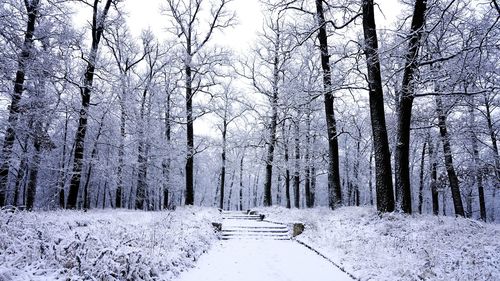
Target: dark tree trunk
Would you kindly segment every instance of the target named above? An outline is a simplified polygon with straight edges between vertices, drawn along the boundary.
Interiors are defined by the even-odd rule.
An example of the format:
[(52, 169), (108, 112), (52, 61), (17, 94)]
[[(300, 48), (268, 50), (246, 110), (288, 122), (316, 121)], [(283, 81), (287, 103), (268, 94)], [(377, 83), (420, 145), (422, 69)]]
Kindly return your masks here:
[(240, 161), (240, 171), (239, 188), (239, 210), (243, 210), (243, 182), (244, 158), (244, 154), (243, 154)]
[(290, 183), (291, 179), (289, 165), (289, 153), (288, 142), (288, 138), (285, 137), (285, 132), (286, 122), (287, 121), (283, 122), (283, 127), (284, 147), (285, 168), (285, 189), (286, 203), (286, 207), (290, 209), (291, 207)]
[(316, 12), (319, 28), (318, 38), (320, 46), (320, 51), (323, 74), (324, 99), (325, 109), (325, 113), (327, 128), (327, 133), (329, 148), (329, 154), (328, 181), (329, 207), (332, 209), (342, 204), (342, 196), (340, 180), (339, 163), (339, 157), (336, 121), (334, 111), (334, 99), (332, 91), (332, 85), (330, 59), (330, 55), (328, 49), (328, 39), (326, 29), (326, 24), (323, 6), (323, 0), (316, 0)]
[(369, 194), (370, 204), (372, 207), (374, 203), (373, 196), (373, 148), (370, 153), (369, 166), (369, 184), (368, 182), (369, 188)]
[(425, 21), (425, 15), (427, 8), (427, 0), (416, 0), (412, 20), (408, 46), (405, 58), (406, 59), (400, 96), (398, 114), (397, 134), (395, 158), (395, 182), (397, 209), (407, 213), (412, 213), (409, 162), (410, 132), (413, 102), (414, 98), (414, 84), (415, 74), (418, 68), (418, 53), (420, 46), (420, 41)]
[[(226, 164), (226, 146), (227, 138), (226, 140), (227, 134), (227, 118), (226, 113), (224, 116), (222, 132), (222, 148), (221, 159), (222, 165), (221, 163), (220, 182), (220, 200), (219, 207), (220, 209), (224, 209), (224, 190), (225, 186)], [(227, 207), (230, 208), (230, 206)]]
[(104, 113), (101, 119), (96, 137), (91, 153), (90, 160), (88, 164), (88, 169), (86, 177), (86, 181), (84, 186), (83, 201), (83, 209), (87, 210), (88, 209), (90, 208), (90, 202), (89, 187), (91, 180), (92, 176), (92, 172), (94, 164), (94, 160), (97, 158), (98, 150), (98, 145), (100, 137), (102, 132), (102, 128), (104, 124), (105, 115)]
[(41, 159), (41, 144), (40, 140), (38, 136), (36, 136), (34, 142), (34, 146), (35, 150), (33, 158), (31, 161), (29, 172), (27, 188), (26, 209), (31, 211), (33, 209), (36, 196), (36, 192), (38, 176), (39, 167)]
[(295, 147), (295, 161), (294, 182), (294, 200), (295, 206), (296, 208), (300, 208), (300, 137), (300, 130), (298, 120), (294, 123), (294, 133), (295, 139), (294, 137)]
[(384, 109), (383, 92), (378, 51), (378, 42), (374, 17), (373, 0), (363, 0), (363, 26), (365, 42), (365, 54), (367, 63), (369, 90), (370, 112), (372, 128), (375, 163), (377, 210), (381, 212), (390, 212), (394, 211), (394, 200), (392, 180), (392, 175), (390, 159), (390, 152), (387, 134)]
[(145, 136), (144, 127), (147, 125), (144, 123), (144, 119), (146, 107), (146, 100), (148, 89), (147, 86), (143, 92), (141, 105), (140, 112), (139, 141), (138, 148), (138, 175), (137, 182), (136, 195), (135, 208), (141, 210), (145, 208), (150, 211), (150, 207), (148, 203), (148, 195), (147, 170), (148, 166), (147, 159), (147, 153)]
[[(186, 134), (187, 149), (185, 171), (185, 181), (186, 185), (185, 200), (185, 205), (194, 205), (194, 187), (193, 183), (194, 155), (194, 142), (193, 115), (192, 100), (193, 96), (192, 81), (192, 70), (189, 62), (185, 65), (186, 85), (186, 116), (187, 136)], [(190, 51), (191, 42), (188, 42), (187, 47), (188, 45), (187, 55), (191, 57), (191, 49)]]
[(316, 185), (316, 169), (313, 163), (311, 166), (311, 206), (314, 207), (315, 203), (316, 193), (315, 195)]
[(122, 208), (123, 197), (123, 176), (124, 164), (125, 144), (124, 144), (126, 136), (126, 123), (125, 102), (124, 100), (125, 96), (125, 91), (123, 91), (122, 96), (120, 100), (120, 142), (118, 152), (118, 158), (117, 181), (117, 185), (115, 199), (115, 208)]
[(235, 176), (236, 173), (233, 169), (233, 172), (231, 176), (231, 182), (230, 182), (228, 198), (227, 207), (228, 210), (231, 210), (231, 206), (232, 196), (234, 184)]
[(22, 94), (24, 90), (24, 85), (27, 67), (32, 56), (33, 52), (32, 48), (36, 22), (38, 17), (39, 0), (35, 0), (31, 1), (25, 1), (28, 19), (24, 36), (24, 41), (18, 61), (18, 67), (14, 82), (14, 90), (9, 108), (9, 114), (0, 160), (0, 208), (6, 204), (6, 200), (8, 181), (12, 152), (16, 135), (16, 127), (19, 113)]
[(425, 140), (423, 146), (421, 156), (420, 166), (419, 179), (419, 186), (418, 205), (418, 210), (419, 214), (422, 214), (423, 204), (423, 200), (424, 180), (424, 175), (425, 161), (425, 157), (427, 142), (431, 140)]
[(280, 49), (280, 35), (279, 24), (277, 24), (275, 47), (274, 52), (273, 69), (272, 92), (272, 96), (270, 97), (271, 109), (271, 118), (269, 126), (269, 135), (267, 151), (266, 162), (266, 173), (264, 187), (264, 206), (272, 206), (272, 176), (273, 170), (274, 152), (277, 139), (276, 135), (278, 118), (278, 113), (279, 75), (279, 67), (280, 59), (279, 61)]
[(311, 154), (311, 137), (310, 133), (311, 127), (311, 120), (309, 112), (306, 116), (306, 144), (305, 161), (306, 165), (305, 172), (304, 178), (305, 176), (305, 183), (304, 183), (306, 202), (306, 207), (308, 208), (312, 208), (313, 206), (312, 202), (311, 185), (311, 161), (312, 163)]
[[(66, 164), (67, 137), (68, 127), (69, 118), (68, 116), (68, 112), (66, 111), (65, 121), (64, 128), (63, 145), (60, 166), (60, 171), (58, 177), (58, 191), (59, 207), (61, 208), (65, 208), (65, 186), (67, 177)], [(70, 156), (71, 154), (72, 150), (71, 152), (70, 150)]]
[(27, 150), (28, 142), (29, 138), (25, 138), (24, 147), (23, 145), (22, 151), (21, 162), (20, 162), (16, 178), (16, 180), (14, 192), (14, 197), (13, 204), (14, 206), (18, 206), (20, 192), (23, 184), (25, 177), (26, 173), (29, 169), (27, 164), (28, 160), (28, 155)]
[(170, 182), (171, 156), (171, 134), (170, 111), (170, 92), (168, 92), (167, 97), (165, 115), (165, 136), (167, 143), (168, 155), (163, 163), (163, 174), (164, 178), (163, 193), (163, 209), (169, 209), (169, 198)]
[(470, 124), (469, 124), (471, 144), (473, 156), (475, 179), (478, 190), (479, 203), (480, 209), (480, 220), (486, 221), (487, 216), (486, 213), (486, 209), (484, 192), (483, 179), (481, 170), (480, 166), (481, 162), (479, 155), (479, 151), (477, 138), (474, 129), (476, 125), (474, 110), (474, 97), (472, 96), (470, 101), (469, 112)]
[(450, 139), (447, 129), (446, 118), (446, 114), (443, 108), (441, 97), (438, 95), (436, 98), (436, 109), (438, 117), (438, 124), (443, 145), (443, 151), (445, 160), (445, 164), (451, 189), (455, 212), (456, 216), (460, 216), (464, 217), (465, 215), (460, 192), (459, 182), (454, 168), (451, 148)]
[(87, 131), (88, 116), (90, 104), (90, 99), (93, 86), (94, 75), (98, 49), (104, 28), (105, 20), (112, 2), (112, 0), (107, 0), (104, 9), (100, 14), (98, 11), (98, 0), (94, 0), (93, 9), (92, 34), (92, 41), (91, 48), (84, 77), (84, 85), (81, 91), (81, 106), (78, 125), (75, 137), (75, 147), (73, 161), (73, 169), (70, 184), (66, 208), (71, 209), (76, 209), (82, 173), (86, 131)]
[(432, 203), (433, 213), (435, 215), (439, 215), (439, 193), (437, 189), (437, 171), (436, 152), (434, 149), (430, 135), (429, 134), (428, 141), (428, 145), (429, 163), (431, 179), (430, 183), (430, 187), (432, 199)]
[(500, 188), (500, 156), (498, 147), (497, 143), (497, 139), (495, 130), (493, 127), (493, 123), (491, 105), (487, 95), (485, 95), (484, 98), (484, 102), (486, 109), (486, 116), (488, 129), (490, 136), (491, 141), (494, 154), (495, 170), (496, 181), (495, 182), (495, 188), (498, 189)]

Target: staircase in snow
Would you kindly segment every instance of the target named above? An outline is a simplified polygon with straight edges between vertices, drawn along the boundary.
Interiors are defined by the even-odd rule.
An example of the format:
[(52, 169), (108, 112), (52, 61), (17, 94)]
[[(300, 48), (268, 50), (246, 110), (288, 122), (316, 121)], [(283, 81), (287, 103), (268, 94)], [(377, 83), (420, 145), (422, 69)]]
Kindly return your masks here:
[(288, 227), (285, 225), (263, 221), (261, 215), (251, 215), (246, 212), (238, 212), (224, 211), (222, 213), (223, 219), (221, 233), (221, 239), (225, 240), (234, 239), (249, 239), (260, 240), (264, 239), (275, 240), (290, 240), (291, 238)]

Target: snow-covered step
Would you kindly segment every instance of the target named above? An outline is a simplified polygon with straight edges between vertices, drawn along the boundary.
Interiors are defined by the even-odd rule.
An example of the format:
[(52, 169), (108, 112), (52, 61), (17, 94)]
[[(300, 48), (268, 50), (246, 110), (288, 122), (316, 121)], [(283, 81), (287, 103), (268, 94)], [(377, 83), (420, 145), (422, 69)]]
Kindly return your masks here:
[(223, 212), (223, 219), (221, 231), (221, 239), (225, 240), (234, 239), (274, 240), (291, 240), (290, 232), (287, 226), (285, 225), (263, 221), (260, 215), (241, 214), (241, 212)]

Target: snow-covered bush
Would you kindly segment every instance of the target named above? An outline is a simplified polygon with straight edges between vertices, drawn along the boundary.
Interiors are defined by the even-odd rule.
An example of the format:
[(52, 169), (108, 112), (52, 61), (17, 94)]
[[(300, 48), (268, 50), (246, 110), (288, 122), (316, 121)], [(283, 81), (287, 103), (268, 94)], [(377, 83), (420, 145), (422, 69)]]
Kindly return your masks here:
[(218, 219), (219, 213), (214, 209), (187, 207), (175, 211), (149, 212), (117, 210), (91, 211), (87, 212), (73, 211), (0, 213), (0, 281), (25, 280), (170, 280), (184, 270), (191, 267), (200, 255), (207, 250), (216, 238), (211, 222)]

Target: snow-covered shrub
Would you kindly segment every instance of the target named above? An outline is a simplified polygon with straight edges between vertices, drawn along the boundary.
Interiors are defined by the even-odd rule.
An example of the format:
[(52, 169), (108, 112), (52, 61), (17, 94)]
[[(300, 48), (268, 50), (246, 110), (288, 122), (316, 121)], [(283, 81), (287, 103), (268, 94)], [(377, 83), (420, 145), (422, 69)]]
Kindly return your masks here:
[(470, 219), (424, 215), (409, 216), (396, 213), (378, 214), (375, 209), (360, 207), (345, 207), (333, 211), (326, 208), (318, 208), (303, 210), (273, 207), (258, 209), (270, 220), (285, 222), (304, 222), (306, 227), (304, 233), (296, 238), (313, 247), (361, 280), (470, 280), (500, 280), (500, 225), (484, 223)]
[(216, 237), (211, 224), (219, 215), (216, 209), (188, 208), (180, 208), (173, 212), (149, 212), (118, 210), (113, 210), (82, 212), (78, 211), (32, 212), (0, 213), (0, 281), (9, 280), (53, 280), (57, 279), (70, 280), (170, 280), (188, 267), (192, 267), (197, 258), (208, 249)]

